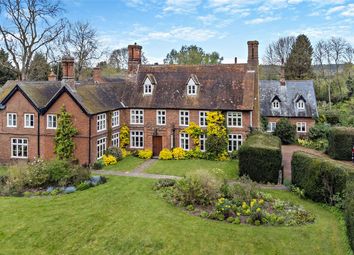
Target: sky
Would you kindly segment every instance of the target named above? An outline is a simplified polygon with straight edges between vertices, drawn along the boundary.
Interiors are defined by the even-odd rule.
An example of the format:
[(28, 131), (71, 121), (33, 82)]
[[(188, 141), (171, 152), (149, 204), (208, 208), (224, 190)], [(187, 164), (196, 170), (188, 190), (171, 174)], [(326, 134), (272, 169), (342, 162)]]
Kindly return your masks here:
[(259, 54), (262, 61), (266, 46), (280, 37), (284, 36), (304, 34), (308, 36), (313, 44), (322, 39), (326, 39), (332, 36), (342, 37), (354, 46), (354, 0), (270, 0), (266, 1), (256, 0), (104, 0), (63, 0), (66, 10), (65, 15), (71, 21), (88, 21), (96, 30), (102, 47), (109, 49), (116, 49), (135, 43), (141, 45), (150, 63), (162, 62), (167, 53), (173, 49), (180, 49), (182, 45), (196, 45), (201, 47), (207, 52), (218, 51), (224, 58), (223, 63), (232, 63), (237, 56), (240, 62), (245, 62), (247, 58), (247, 40), (258, 40), (260, 44)]

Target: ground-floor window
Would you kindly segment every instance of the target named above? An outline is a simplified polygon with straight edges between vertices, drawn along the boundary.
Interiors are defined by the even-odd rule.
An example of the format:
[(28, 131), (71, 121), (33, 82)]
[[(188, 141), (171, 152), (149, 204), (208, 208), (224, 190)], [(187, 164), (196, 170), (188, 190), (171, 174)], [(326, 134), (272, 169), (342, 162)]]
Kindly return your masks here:
[(274, 132), (276, 128), (276, 122), (269, 122), (267, 128), (267, 132)]
[(242, 144), (242, 135), (240, 134), (229, 134), (228, 137), (228, 152), (231, 152), (235, 150), (238, 150)]
[(115, 147), (119, 147), (119, 132), (115, 133), (113, 133), (112, 136), (112, 146)]
[(297, 131), (297, 132), (301, 133), (305, 133), (306, 131), (306, 122), (298, 122), (296, 123)]
[(97, 140), (97, 159), (100, 159), (103, 155), (106, 149), (106, 138), (104, 137), (105, 138), (101, 138)]
[(186, 133), (180, 133), (180, 147), (184, 149), (185, 150), (189, 150), (189, 135)]
[(144, 148), (144, 132), (142, 131), (131, 131), (130, 136), (130, 147), (133, 148)]
[(206, 134), (202, 134), (201, 136), (200, 134), (200, 150), (204, 152), (205, 150), (206, 152), (206, 138), (207, 138)]
[(12, 138), (11, 141), (11, 157), (14, 158), (28, 158), (28, 139), (24, 138)]

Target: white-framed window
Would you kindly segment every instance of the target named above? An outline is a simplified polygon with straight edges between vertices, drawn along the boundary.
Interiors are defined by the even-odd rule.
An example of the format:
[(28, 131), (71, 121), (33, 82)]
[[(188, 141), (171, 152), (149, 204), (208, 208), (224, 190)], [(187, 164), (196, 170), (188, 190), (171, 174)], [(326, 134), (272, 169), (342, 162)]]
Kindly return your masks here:
[(186, 133), (180, 133), (180, 147), (185, 150), (189, 150), (189, 135)]
[(7, 127), (17, 127), (17, 114), (15, 113), (7, 113)]
[(98, 132), (106, 130), (106, 113), (101, 113), (103, 114), (98, 114), (97, 117), (97, 130)]
[(34, 128), (34, 114), (24, 114), (24, 128)]
[(144, 110), (140, 109), (134, 109), (130, 110), (130, 124), (144, 124)]
[(275, 99), (272, 103), (272, 108), (275, 109), (279, 109), (280, 108), (280, 104), (279, 100)]
[(187, 95), (197, 95), (197, 86), (193, 80), (194, 79), (190, 79), (187, 85)]
[(179, 116), (179, 125), (182, 126), (189, 126), (189, 111), (181, 110), (180, 109)]
[(130, 134), (130, 147), (133, 148), (144, 148), (144, 132), (142, 131), (131, 131)]
[(112, 127), (118, 127), (120, 124), (120, 117), (119, 110), (115, 110), (117, 111), (113, 111), (112, 114)]
[(227, 126), (230, 127), (242, 127), (242, 112), (227, 112)]
[(299, 133), (305, 133), (306, 131), (306, 122), (297, 122), (296, 124), (298, 134)]
[(119, 132), (115, 133), (113, 133), (112, 136), (112, 146), (115, 147), (119, 147)]
[(57, 127), (57, 115), (55, 114), (48, 114), (47, 117), (47, 129), (56, 129)]
[(268, 122), (267, 128), (267, 132), (274, 132), (276, 128), (276, 122)]
[(207, 125), (207, 116), (208, 112), (206, 111), (199, 111), (199, 126), (202, 127), (206, 127)]
[(28, 158), (28, 139), (26, 138), (12, 138), (11, 141), (11, 158)]
[(302, 99), (298, 101), (297, 104), (297, 108), (300, 110), (304, 110), (305, 108), (305, 103)]
[(159, 125), (166, 125), (166, 110), (157, 110), (156, 113), (156, 124)]
[(201, 134), (199, 138), (200, 140), (200, 150), (204, 152), (205, 150), (206, 152), (206, 143), (207, 135), (205, 134)]
[(106, 137), (101, 138), (97, 139), (97, 159), (103, 158), (101, 157), (103, 156), (106, 149)]
[(228, 137), (228, 152), (231, 152), (235, 150), (238, 150), (242, 144), (243, 140), (242, 139), (242, 135), (240, 134), (229, 134)]
[(144, 83), (144, 95), (152, 95), (153, 91), (153, 85), (150, 80), (151, 79), (147, 78)]

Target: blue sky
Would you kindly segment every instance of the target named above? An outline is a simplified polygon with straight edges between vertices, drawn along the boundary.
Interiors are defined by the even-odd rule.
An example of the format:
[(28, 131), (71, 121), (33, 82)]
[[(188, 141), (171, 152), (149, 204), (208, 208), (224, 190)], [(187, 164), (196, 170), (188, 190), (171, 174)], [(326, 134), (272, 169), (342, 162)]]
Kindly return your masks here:
[(341, 36), (354, 45), (354, 0), (271, 0), (267, 1), (253, 0), (127, 0), (63, 0), (67, 10), (66, 15), (72, 21), (81, 20), (90, 22), (98, 32), (99, 39), (103, 47), (111, 49), (120, 48), (135, 42), (143, 46), (143, 50), (151, 63), (160, 62), (172, 48), (179, 49), (183, 45), (197, 44), (208, 52), (217, 51), (225, 58), (224, 63), (231, 63), (236, 55), (241, 62), (247, 58), (247, 40), (256, 40), (260, 41), (260, 56), (263, 56), (265, 47), (271, 42), (282, 36), (304, 34), (308, 35), (314, 45), (321, 38), (326, 39), (332, 36)]

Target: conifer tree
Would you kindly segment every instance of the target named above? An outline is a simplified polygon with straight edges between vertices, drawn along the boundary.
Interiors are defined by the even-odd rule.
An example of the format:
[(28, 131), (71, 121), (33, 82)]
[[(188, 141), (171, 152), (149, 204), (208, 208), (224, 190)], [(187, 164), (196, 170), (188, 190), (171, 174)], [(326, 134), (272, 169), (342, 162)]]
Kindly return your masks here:
[(297, 37), (295, 42), (293, 46), (287, 62), (285, 68), (286, 79), (291, 80), (300, 80), (309, 79), (313, 77), (312, 66), (311, 67), (312, 59), (313, 49), (310, 41), (307, 36), (302, 34)]
[(71, 118), (71, 114), (67, 112), (64, 106), (63, 106), (60, 113), (58, 117), (58, 123), (55, 138), (55, 152), (57, 156), (58, 159), (66, 160), (71, 159), (73, 159), (74, 152), (75, 148), (75, 144), (73, 140), (73, 138), (78, 132), (78, 131), (74, 126)]

